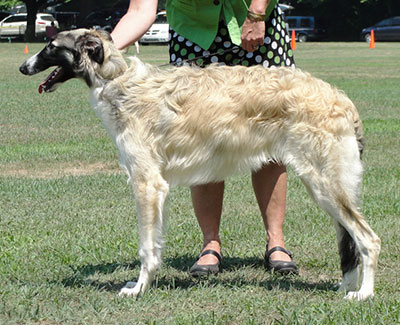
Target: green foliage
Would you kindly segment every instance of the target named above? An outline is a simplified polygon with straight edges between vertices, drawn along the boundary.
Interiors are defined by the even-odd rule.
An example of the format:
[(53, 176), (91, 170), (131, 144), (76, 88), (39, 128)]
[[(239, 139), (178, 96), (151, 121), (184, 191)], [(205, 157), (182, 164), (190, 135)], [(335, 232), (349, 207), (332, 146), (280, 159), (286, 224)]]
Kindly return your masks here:
[(0, 10), (8, 10), (13, 7), (17, 5), (22, 3), (22, 1), (16, 0), (2, 0), (0, 3)]

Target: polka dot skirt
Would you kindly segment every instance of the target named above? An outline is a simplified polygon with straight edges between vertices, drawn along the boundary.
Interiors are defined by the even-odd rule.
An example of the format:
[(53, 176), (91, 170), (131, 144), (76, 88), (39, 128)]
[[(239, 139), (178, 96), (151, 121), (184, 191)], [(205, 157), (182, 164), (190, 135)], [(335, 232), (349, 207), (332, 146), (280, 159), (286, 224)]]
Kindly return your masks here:
[(195, 64), (202, 67), (212, 63), (218, 63), (228, 65), (238, 65), (249, 66), (261, 64), (265, 67), (276, 66), (294, 66), (293, 52), (290, 46), (290, 39), (286, 29), (283, 13), (277, 5), (265, 23), (266, 25), (264, 43), (259, 49), (253, 52), (248, 52), (237, 46), (231, 42), (225, 22), (222, 20), (219, 25), (219, 29), (216, 37), (209, 50), (205, 50), (192, 42), (179, 35), (170, 28), (170, 40), (169, 45), (170, 63), (177, 65)]

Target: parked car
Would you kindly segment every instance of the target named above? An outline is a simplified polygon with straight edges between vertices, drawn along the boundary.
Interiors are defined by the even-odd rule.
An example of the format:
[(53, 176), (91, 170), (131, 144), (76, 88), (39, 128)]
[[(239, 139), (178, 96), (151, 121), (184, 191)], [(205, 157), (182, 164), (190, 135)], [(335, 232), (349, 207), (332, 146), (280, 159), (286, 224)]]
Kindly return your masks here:
[(58, 22), (59, 24), (59, 29), (62, 30), (68, 30), (75, 29), (77, 28), (77, 24), (79, 17), (80, 12), (68, 11), (62, 12), (54, 11), (52, 14)]
[(374, 36), (376, 41), (400, 41), (400, 16), (396, 16), (398, 17), (393, 17), (385, 19), (379, 22), (373, 26), (365, 28), (361, 31), (361, 39), (369, 42), (371, 37), (371, 30), (374, 30)]
[(312, 40), (316, 41), (317, 40), (321, 40), (325, 31), (324, 29), (318, 28), (316, 26), (315, 18), (312, 16), (286, 16), (286, 22), (288, 25), (288, 30), (290, 35), (292, 35), (292, 30), (296, 31), (295, 32), (296, 38), (299, 42), (304, 42)]
[(158, 43), (167, 43), (169, 39), (169, 25), (167, 22), (166, 11), (160, 11), (157, 15), (155, 21), (147, 32), (142, 37), (139, 41), (141, 44)]
[[(23, 36), (25, 32), (27, 24), (27, 13), (17, 14), (11, 15), (7, 17), (0, 22), (0, 38), (17, 38)], [(59, 29), (59, 24), (51, 14), (45, 13), (39, 13), (36, 15), (35, 34), (38, 38), (46, 35), (46, 27), (51, 26), (51, 23), (54, 22), (54, 26)]]
[(81, 28), (88, 28), (103, 29), (109, 32), (111, 32), (115, 26), (119, 21), (125, 13), (127, 11), (123, 11), (108, 9), (104, 9), (106, 10), (101, 10), (95, 11), (91, 13), (82, 20), (82, 22), (76, 27)]

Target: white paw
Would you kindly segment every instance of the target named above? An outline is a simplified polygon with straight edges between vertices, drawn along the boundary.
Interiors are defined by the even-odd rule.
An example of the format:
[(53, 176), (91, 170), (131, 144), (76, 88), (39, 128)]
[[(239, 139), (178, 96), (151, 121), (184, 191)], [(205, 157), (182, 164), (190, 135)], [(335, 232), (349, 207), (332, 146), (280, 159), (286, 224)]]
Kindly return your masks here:
[(352, 291), (348, 292), (344, 299), (349, 300), (356, 300), (360, 301), (365, 300), (369, 298), (373, 298), (374, 297), (374, 293), (372, 292), (362, 292), (361, 290), (359, 291)]
[(119, 295), (120, 296), (135, 296), (139, 295), (140, 291), (141, 291), (141, 287), (138, 286), (136, 282), (127, 282), (125, 286), (120, 290)]

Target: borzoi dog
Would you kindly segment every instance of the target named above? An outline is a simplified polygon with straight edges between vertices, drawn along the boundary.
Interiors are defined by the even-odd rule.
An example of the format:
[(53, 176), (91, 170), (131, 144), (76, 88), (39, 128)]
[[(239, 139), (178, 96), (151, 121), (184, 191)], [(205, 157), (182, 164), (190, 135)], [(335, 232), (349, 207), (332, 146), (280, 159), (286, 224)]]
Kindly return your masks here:
[(70, 78), (82, 78), (90, 88), (92, 105), (119, 150), (121, 162), (129, 176), (136, 196), (139, 231), (141, 270), (136, 286), (126, 285), (120, 293), (135, 296), (147, 289), (160, 265), (163, 243), (164, 203), (171, 186), (203, 184), (222, 180), (236, 172), (246, 170), (254, 171), (272, 161), (290, 166), (301, 179), (311, 196), (332, 218), (337, 234), (343, 277), (340, 289), (347, 293), (346, 298), (361, 300), (374, 296), (374, 278), (381, 241), (366, 222), (357, 207), (360, 183), (362, 178), (361, 154), (363, 147), (363, 130), (357, 109), (344, 94), (328, 84), (297, 69), (281, 68), (211, 66), (203, 69), (192, 67), (174, 67), (160, 69), (133, 58), (129, 67), (107, 33), (99, 31), (80, 29), (59, 33), (43, 50), (30, 58), (19, 69), (25, 75), (33, 75), (53, 66), (57, 67), (39, 87), (39, 91), (51, 92)]

